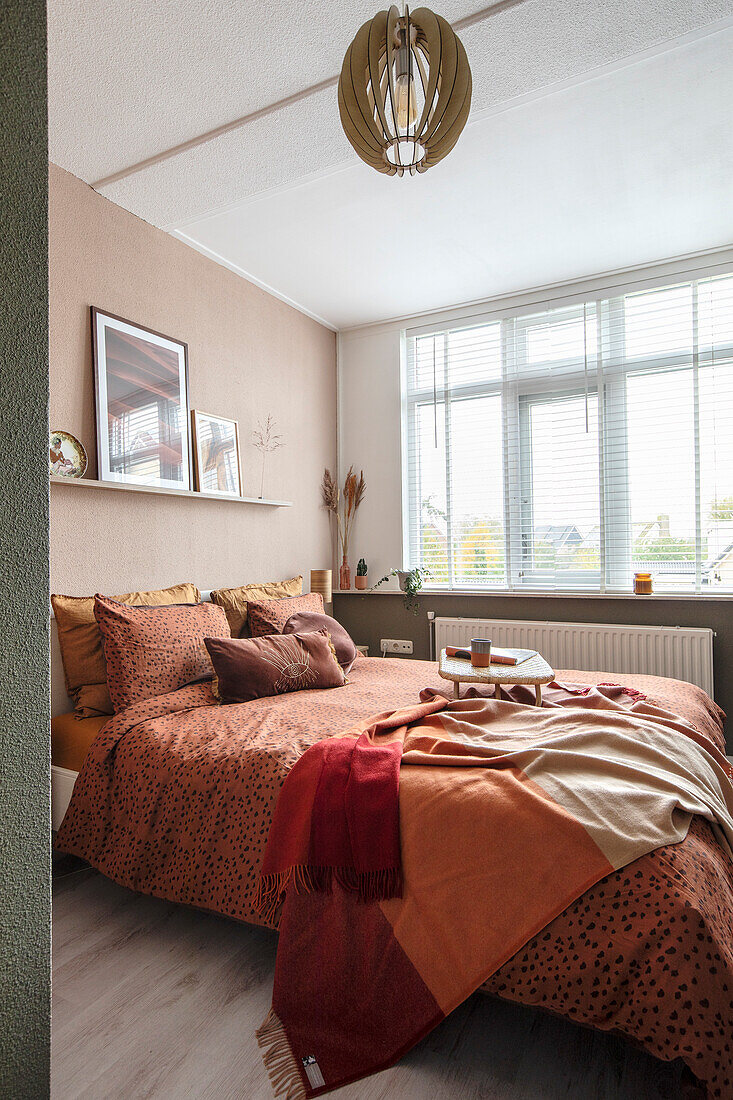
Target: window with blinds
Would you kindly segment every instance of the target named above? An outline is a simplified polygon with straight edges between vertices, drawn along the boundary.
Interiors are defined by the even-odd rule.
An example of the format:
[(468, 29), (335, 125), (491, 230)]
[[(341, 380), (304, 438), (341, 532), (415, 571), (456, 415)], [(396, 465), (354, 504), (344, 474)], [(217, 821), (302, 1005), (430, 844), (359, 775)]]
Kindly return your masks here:
[(733, 275), (652, 289), (408, 337), (404, 395), (408, 565), (429, 568), (435, 588), (629, 591), (635, 571), (651, 572), (655, 591), (706, 593), (733, 591)]

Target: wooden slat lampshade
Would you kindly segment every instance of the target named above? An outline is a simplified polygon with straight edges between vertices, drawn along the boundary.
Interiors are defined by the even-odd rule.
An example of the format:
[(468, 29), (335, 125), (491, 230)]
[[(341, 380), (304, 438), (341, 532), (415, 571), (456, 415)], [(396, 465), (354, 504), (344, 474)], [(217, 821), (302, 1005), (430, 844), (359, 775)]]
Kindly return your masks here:
[(320, 569), (310, 571), (310, 589), (311, 593), (321, 593), (325, 605), (332, 602), (332, 569)]
[(472, 91), (472, 76), (464, 47), (447, 21), (426, 8), (418, 8), (411, 14), (406, 6), (403, 16), (394, 5), (387, 11), (382, 11), (361, 27), (346, 53), (338, 86), (338, 98), (341, 120), (346, 136), (360, 158), (378, 171), (389, 175), (423, 172), (446, 156), (456, 144), (468, 118)]

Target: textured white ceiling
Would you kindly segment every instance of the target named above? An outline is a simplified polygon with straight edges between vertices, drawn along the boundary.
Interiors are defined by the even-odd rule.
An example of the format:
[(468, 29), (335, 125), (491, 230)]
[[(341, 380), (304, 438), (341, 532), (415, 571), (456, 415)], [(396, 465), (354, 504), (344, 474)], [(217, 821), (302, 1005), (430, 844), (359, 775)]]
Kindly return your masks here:
[[(209, 130), (255, 111), (337, 74), (346, 48), (359, 25), (380, 6), (372, 0), (354, 0), (346, 5), (320, 0), (265, 5), (246, 0), (126, 0), (112, 4), (104, 0), (49, 0), (49, 81), (50, 157), (54, 162), (90, 183)], [(585, 0), (528, 0), (462, 32), (474, 75), (474, 112), (632, 54), (733, 13), (732, 0), (652, 0), (641, 5), (635, 0), (611, 0), (590, 4)], [(260, 166), (277, 164), (283, 180), (292, 179), (306, 145), (323, 133), (326, 139), (322, 159), (327, 162), (336, 150), (348, 157), (349, 145), (329, 140), (339, 126), (333, 89), (278, 125), (286, 141), (267, 141), (269, 122), (257, 143), (243, 131), (239, 157), (235, 140), (230, 143), (228, 160), (234, 176), (243, 172), (248, 185), (252, 145), (260, 147), (251, 181), (259, 190)], [(192, 203), (174, 192), (168, 222), (208, 208), (206, 189), (216, 181), (217, 151), (210, 144), (202, 155), (181, 157), (170, 167), (174, 177), (187, 177), (187, 187), (202, 186), (204, 207), (182, 213)], [(481, 8), (483, 0), (441, 0), (437, 10), (452, 22)], [(142, 214), (158, 188), (156, 180), (143, 174), (134, 187), (137, 208)], [(238, 197), (234, 182), (227, 189), (229, 200)], [(154, 221), (167, 220), (156, 210)], [(117, 202), (125, 195), (109, 194)]]
[(184, 239), (236, 266), (337, 328), (425, 311), (722, 246), (733, 242), (733, 137), (729, 120), (733, 95), (733, 27), (702, 40), (484, 118), (467, 128), (451, 156), (420, 177), (400, 180), (380, 175), (359, 162), (341, 171), (250, 200), (186, 226)]
[[(497, 142), (507, 138), (480, 117), (521, 96), (531, 95), (702, 28), (733, 13), (732, 0), (612, 0), (590, 4), (581, 0), (528, 0), (461, 32), (474, 74), (473, 121), (449, 159), (419, 180), (385, 180), (358, 163), (340, 128), (333, 87), (101, 189), (112, 200), (158, 226), (197, 236), (204, 215), (245, 204), (220, 242), (224, 261), (328, 319), (363, 316), (378, 306), (358, 263), (348, 274), (349, 293), (373, 304), (356, 310), (338, 297), (345, 292), (342, 278), (334, 290), (317, 294), (311, 276), (299, 286), (291, 252), (258, 247), (260, 224), (245, 232), (253, 209), (276, 241), (278, 221), (293, 216), (297, 240), (309, 245), (316, 231), (329, 239), (342, 198), (353, 210), (340, 230), (354, 235), (353, 204), (367, 204), (370, 216), (383, 225), (408, 198), (427, 223), (445, 215), (445, 208), (432, 205), (441, 178), (454, 181), (458, 155), (465, 173), (485, 190), (487, 201), (472, 214), (482, 240), (492, 229), (497, 200), (514, 198), (511, 215), (522, 221), (524, 180), (512, 198), (496, 175)], [(265, 6), (242, 0), (122, 0), (49, 0), (49, 102), (51, 159), (89, 183), (305, 89), (338, 73), (345, 48), (360, 24), (380, 6), (364, 0), (338, 5), (321, 0)], [(433, 274), (429, 297), (445, 304), (454, 300), (460, 278), (444, 271), (441, 256), (424, 257)], [(464, 0), (441, 0), (437, 10), (452, 22), (477, 11)], [(383, 242), (380, 267), (393, 265), (398, 242)], [(516, 158), (532, 164), (534, 134)], [(512, 269), (513, 256), (497, 257), (497, 269)], [(633, 183), (617, 172), (615, 186), (625, 192)], [(556, 142), (572, 142), (573, 135), (557, 131)], [(324, 265), (330, 270), (342, 259), (334, 254)], [(352, 194), (350, 179), (362, 181)], [(485, 293), (475, 285), (471, 298)], [(318, 309), (307, 303), (318, 296)], [(394, 301), (390, 313), (402, 311)]]
[[(339, 72), (346, 47), (359, 25), (375, 13), (374, 0), (352, 0), (347, 6), (326, 0), (264, 4), (246, 0), (76, 0), (49, 0), (48, 13), (51, 159), (89, 183), (208, 130), (269, 105)], [(441, 11), (450, 21), (465, 13), (465, 0), (446, 0)]]

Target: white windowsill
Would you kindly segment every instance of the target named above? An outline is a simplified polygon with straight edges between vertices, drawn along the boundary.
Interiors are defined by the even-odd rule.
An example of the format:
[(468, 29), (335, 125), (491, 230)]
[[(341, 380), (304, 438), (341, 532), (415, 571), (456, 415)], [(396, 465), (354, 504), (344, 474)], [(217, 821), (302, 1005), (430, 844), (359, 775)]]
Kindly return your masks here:
[[(416, 598), (441, 596), (446, 597), (455, 596), (536, 598), (547, 599), (557, 598), (565, 600), (573, 598), (586, 599), (640, 601), (719, 601), (733, 601), (733, 593), (703, 593), (699, 594), (669, 593), (654, 593), (650, 595), (636, 595), (631, 592), (600, 593), (577, 590), (551, 591), (531, 590), (520, 591), (516, 590), (435, 589), (423, 588), (416, 594)], [(334, 589), (332, 595), (359, 596), (400, 596), (405, 594), (396, 589), (380, 590), (369, 589), (363, 590), (350, 589), (346, 590)]]

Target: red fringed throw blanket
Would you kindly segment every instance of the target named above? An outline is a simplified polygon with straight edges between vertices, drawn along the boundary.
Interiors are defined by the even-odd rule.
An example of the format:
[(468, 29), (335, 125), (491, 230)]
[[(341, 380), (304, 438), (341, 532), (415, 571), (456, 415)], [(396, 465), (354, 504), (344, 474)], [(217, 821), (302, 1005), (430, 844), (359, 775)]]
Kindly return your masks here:
[[(371, 722), (367, 731), (317, 742), (301, 757), (286, 778), (280, 794), (262, 866), (257, 909), (271, 923), (291, 884), (299, 894), (316, 891), (330, 893), (334, 883), (358, 896), (361, 901), (378, 901), (402, 896), (398, 791), (405, 727), (426, 711), (424, 704), (381, 716)], [(428, 709), (441, 710), (445, 702), (440, 698)]]
[(733, 786), (728, 760), (684, 720), (640, 698), (633, 702), (594, 690), (543, 709), (496, 699), (468, 698), (452, 702), (428, 692), (422, 705), (380, 717), (367, 729), (311, 747), (293, 768), (280, 795), (263, 866), (261, 903), (270, 913), (283, 901), (272, 1008), (257, 1036), (276, 1095), (289, 1098), (314, 1097), (393, 1064), (591, 885), (651, 850), (684, 839), (694, 813), (709, 819), (728, 852), (733, 844)]

